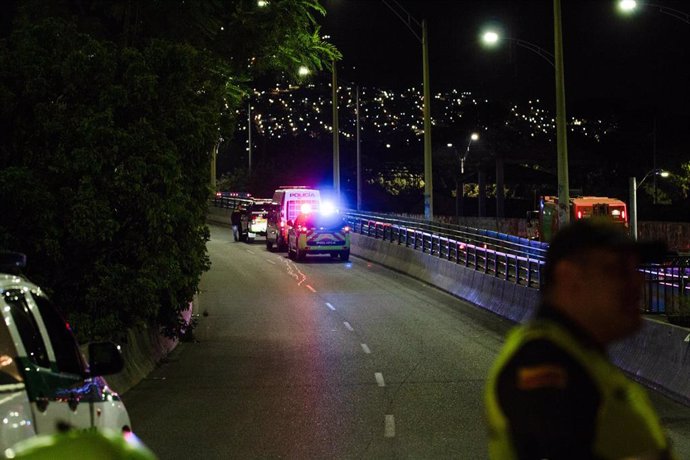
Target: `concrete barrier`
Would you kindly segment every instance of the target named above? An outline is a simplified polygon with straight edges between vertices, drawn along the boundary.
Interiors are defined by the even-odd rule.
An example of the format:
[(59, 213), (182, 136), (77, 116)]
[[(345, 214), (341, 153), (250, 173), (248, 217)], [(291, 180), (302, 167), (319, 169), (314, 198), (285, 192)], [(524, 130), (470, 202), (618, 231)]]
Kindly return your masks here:
[[(352, 254), (413, 277), (515, 322), (521, 322), (530, 317), (539, 301), (539, 290), (518, 285), (429, 254), (406, 247), (396, 243), (352, 233)], [(615, 344), (609, 350), (609, 355), (616, 365), (643, 383), (662, 392), (674, 399), (690, 405), (690, 329), (672, 325), (652, 318), (646, 318), (639, 334)]]

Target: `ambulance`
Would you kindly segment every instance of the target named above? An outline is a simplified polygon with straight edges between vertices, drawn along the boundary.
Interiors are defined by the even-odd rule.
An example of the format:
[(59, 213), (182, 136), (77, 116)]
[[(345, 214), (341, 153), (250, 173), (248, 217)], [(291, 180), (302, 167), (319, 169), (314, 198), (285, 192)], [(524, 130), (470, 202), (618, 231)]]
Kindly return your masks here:
[(321, 204), (320, 190), (304, 186), (282, 186), (275, 191), (272, 200), (272, 205), (267, 217), (266, 246), (270, 252), (275, 246), (278, 250), (283, 251), (287, 249), (288, 220), (293, 222), (301, 212), (308, 208), (312, 212), (319, 212)]
[(50, 435), (69, 428), (80, 430), (107, 428), (119, 433), (131, 432), (130, 417), (118, 394), (109, 388), (102, 376), (119, 372), (124, 364), (118, 348), (111, 342), (93, 343), (88, 346), (89, 362), (85, 360), (70, 327), (42, 290), (19, 273), (26, 263), (25, 255), (14, 252), (0, 252), (0, 373), (0, 455), (17, 442), (38, 435)]

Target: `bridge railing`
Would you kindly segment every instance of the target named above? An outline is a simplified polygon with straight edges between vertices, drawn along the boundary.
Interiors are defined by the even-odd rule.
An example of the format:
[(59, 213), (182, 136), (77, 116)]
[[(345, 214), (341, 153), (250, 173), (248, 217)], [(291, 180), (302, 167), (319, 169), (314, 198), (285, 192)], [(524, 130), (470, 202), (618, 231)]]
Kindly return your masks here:
[[(542, 279), (541, 273), (548, 244), (493, 231), (449, 224), (433, 223), (423, 220), (373, 213), (363, 213), (347, 211), (346, 218), (353, 231), (368, 236), (385, 240), (430, 254), (509, 281), (532, 288), (540, 288)], [(640, 267), (645, 276), (644, 296), (641, 307), (646, 314), (665, 314), (675, 323), (690, 326), (690, 256), (670, 256), (661, 264), (651, 264)]]
[(675, 323), (686, 326), (690, 326), (690, 256), (678, 256), (669, 258), (661, 264), (652, 264), (644, 266), (642, 270), (645, 276), (645, 298), (648, 313), (665, 313)]
[(541, 283), (541, 269), (543, 265), (546, 248), (546, 244), (493, 231), (442, 223), (431, 223), (427, 221), (408, 218), (399, 218), (381, 214), (347, 211), (346, 216), (348, 223), (356, 233), (385, 240), (442, 258), (514, 283), (538, 289)]
[(211, 199), (213, 206), (223, 208), (231, 209), (235, 209), (240, 206), (243, 205), (247, 206), (253, 203), (253, 200), (251, 198), (229, 197), (217, 197), (217, 196)]

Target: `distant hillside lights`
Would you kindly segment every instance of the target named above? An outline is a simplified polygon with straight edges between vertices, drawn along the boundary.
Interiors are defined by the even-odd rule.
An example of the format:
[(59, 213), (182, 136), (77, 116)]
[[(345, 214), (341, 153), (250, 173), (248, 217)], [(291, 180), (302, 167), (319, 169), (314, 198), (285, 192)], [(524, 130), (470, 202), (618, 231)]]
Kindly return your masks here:
[[(324, 135), (329, 137), (332, 133), (330, 106), (330, 95), (310, 84), (299, 87), (277, 85), (274, 89), (266, 91), (254, 91), (254, 121), (257, 133), (270, 139), (304, 135), (314, 138)], [(406, 143), (423, 141), (422, 93), (413, 87), (400, 93), (372, 88), (362, 88), (360, 93), (361, 109), (361, 132), (372, 130), (380, 135), (405, 136)], [(436, 103), (434, 111), (437, 116), (432, 119), (433, 125), (451, 125), (461, 119), (466, 105), (478, 105), (488, 103), (486, 99), (478, 100), (473, 98), (471, 93), (453, 90), (435, 94)], [(512, 118), (505, 123), (519, 122), (532, 128), (531, 137), (544, 136), (550, 139), (555, 135), (555, 118), (541, 106), (541, 100), (528, 101), (528, 107), (516, 105), (511, 108)], [(354, 96), (354, 88), (344, 86), (340, 93), (342, 121), (339, 128), (346, 139), (354, 139), (356, 127)], [(599, 141), (615, 127), (600, 120), (592, 121), (573, 117), (568, 124), (570, 132), (577, 133)], [(246, 132), (247, 126), (239, 127), (239, 132)], [(300, 73), (309, 71), (305, 66)]]

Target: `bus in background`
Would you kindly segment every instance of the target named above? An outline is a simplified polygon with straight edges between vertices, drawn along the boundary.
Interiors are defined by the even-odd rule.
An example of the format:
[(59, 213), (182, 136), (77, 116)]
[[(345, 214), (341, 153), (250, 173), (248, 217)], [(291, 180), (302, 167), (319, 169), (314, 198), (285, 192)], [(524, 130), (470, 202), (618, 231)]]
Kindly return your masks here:
[[(628, 227), (628, 216), (626, 203), (616, 198), (588, 196), (581, 197), (570, 197), (569, 212), (571, 221), (594, 217), (606, 217), (619, 224)], [(528, 232), (533, 238), (549, 242), (559, 227), (558, 214), (558, 196), (545, 196), (540, 199), (539, 210), (528, 213), (527, 222)], [(536, 227), (536, 231), (529, 232)]]
[(287, 232), (288, 230), (287, 221), (294, 221), (299, 214), (304, 211), (304, 206), (308, 206), (312, 212), (319, 212), (321, 203), (320, 190), (305, 186), (281, 186), (275, 192), (272, 199), (272, 206), (267, 216), (266, 246), (268, 250), (272, 250), (275, 244), (278, 250), (283, 251), (287, 249)]

